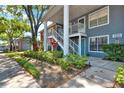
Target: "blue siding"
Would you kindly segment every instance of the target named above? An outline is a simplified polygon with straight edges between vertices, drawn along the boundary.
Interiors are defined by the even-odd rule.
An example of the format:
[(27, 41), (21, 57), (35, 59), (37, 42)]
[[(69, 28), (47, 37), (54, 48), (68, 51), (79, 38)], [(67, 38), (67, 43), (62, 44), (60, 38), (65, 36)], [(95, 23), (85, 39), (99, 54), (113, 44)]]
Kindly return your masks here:
[[(89, 52), (88, 49), (88, 38), (90, 37), (104, 35), (109, 35), (109, 43), (113, 43), (116, 41), (114, 40), (116, 39), (112, 38), (112, 34), (121, 33), (122, 33), (122, 38), (118, 39), (120, 40), (120, 43), (124, 43), (124, 6), (122, 5), (123, 6), (119, 5), (111, 5), (113, 6), (109, 6), (109, 24), (107, 25), (102, 26), (90, 29), (88, 29), (88, 14), (84, 15), (85, 17), (86, 15), (86, 31), (87, 35), (86, 40), (87, 41), (86, 44), (86, 50), (88, 55), (98, 57), (104, 57), (104, 53), (93, 52)], [(78, 18), (77, 18), (74, 20), (72, 21), (77, 21)]]
[[(123, 34), (123, 37), (121, 38), (120, 39), (120, 43), (124, 43), (124, 12), (123, 13), (124, 9), (124, 6), (109, 6), (109, 23), (110, 24), (99, 27), (97, 27), (92, 29), (88, 29), (88, 24), (87, 24), (87, 28), (86, 30), (88, 37), (96, 36), (105, 35), (109, 35), (109, 41), (110, 43), (114, 43), (115, 39), (113, 37), (112, 39), (112, 34), (121, 33)], [(103, 57), (104, 57), (104, 54), (102, 53), (93, 52), (89, 52), (87, 51), (90, 56)], [(86, 23), (88, 23), (88, 18), (87, 16), (87, 21)], [(88, 47), (88, 42), (87, 45)]]

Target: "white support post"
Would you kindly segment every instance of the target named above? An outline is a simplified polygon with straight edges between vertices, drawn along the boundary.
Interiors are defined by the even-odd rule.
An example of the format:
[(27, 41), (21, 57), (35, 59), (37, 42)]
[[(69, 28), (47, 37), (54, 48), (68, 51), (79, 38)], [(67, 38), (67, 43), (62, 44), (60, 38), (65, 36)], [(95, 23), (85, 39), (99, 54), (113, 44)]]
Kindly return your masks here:
[(69, 5), (64, 5), (64, 55), (68, 55), (69, 53)]
[(47, 35), (47, 22), (45, 20), (44, 25), (44, 36), (43, 34), (44, 38), (44, 51), (47, 51), (48, 50), (47, 41), (48, 41), (47, 38), (48, 40)]
[(79, 35), (79, 54), (81, 57), (81, 35)]

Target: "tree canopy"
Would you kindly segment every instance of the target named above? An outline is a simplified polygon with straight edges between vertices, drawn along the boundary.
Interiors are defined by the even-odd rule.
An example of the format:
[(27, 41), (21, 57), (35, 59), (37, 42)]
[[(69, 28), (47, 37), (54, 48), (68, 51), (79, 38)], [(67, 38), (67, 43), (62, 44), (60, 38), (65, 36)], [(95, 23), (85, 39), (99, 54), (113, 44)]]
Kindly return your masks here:
[(23, 37), (24, 34), (22, 34), (26, 31), (30, 31), (30, 27), (26, 22), (18, 20), (19, 19), (8, 19), (4, 17), (0, 17), (0, 29), (1, 27), (0, 31), (1, 35), (0, 33), (0, 38), (4, 40), (7, 39), (5, 40), (9, 40), (10, 44), (11, 47), (10, 48), (12, 47), (13, 39)]
[[(3, 15), (4, 17), (1, 16), (1, 21), (0, 19), (1, 23), (0, 24), (2, 24), (0, 28), (2, 27), (1, 31), (0, 31), (1, 33), (5, 31), (8, 35), (8, 37), (12, 37), (16, 38), (20, 36), (21, 34), (22, 36), (22, 32), (27, 31), (30, 27), (30, 30), (32, 34), (33, 50), (38, 50), (37, 41), (38, 32), (39, 28), (42, 23), (41, 20), (48, 9), (49, 7), (49, 5), (9, 5), (7, 6), (0, 6), (0, 15)], [(25, 24), (26, 22), (30, 25)], [(26, 18), (23, 17), (27, 16), (26, 17)]]

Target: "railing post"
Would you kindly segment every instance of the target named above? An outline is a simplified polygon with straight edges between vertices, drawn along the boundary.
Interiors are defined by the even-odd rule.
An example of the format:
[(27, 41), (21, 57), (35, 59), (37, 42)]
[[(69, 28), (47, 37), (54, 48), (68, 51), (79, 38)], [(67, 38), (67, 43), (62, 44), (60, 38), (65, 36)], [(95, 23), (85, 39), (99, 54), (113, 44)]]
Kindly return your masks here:
[(64, 55), (68, 55), (69, 53), (69, 5), (64, 5)]

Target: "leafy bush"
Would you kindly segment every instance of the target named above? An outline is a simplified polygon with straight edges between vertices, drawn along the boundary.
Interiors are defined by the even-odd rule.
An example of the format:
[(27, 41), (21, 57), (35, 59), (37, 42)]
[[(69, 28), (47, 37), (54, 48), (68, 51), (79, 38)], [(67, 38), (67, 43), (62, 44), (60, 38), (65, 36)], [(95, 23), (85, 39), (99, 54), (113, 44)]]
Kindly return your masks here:
[(51, 51), (52, 54), (53, 52), (53, 56), (57, 58), (62, 58), (63, 56), (63, 52), (61, 51)]
[(86, 57), (82, 57), (78, 55), (74, 54), (71, 54), (63, 58), (63, 53), (60, 51), (53, 51), (39, 52), (28, 51), (24, 53), (26, 55), (24, 56), (30, 57), (41, 60), (42, 61), (46, 61), (51, 64), (55, 64), (60, 65), (62, 69), (67, 71), (71, 69), (71, 67), (73, 67), (79, 69), (83, 68), (85, 65), (86, 60), (87, 62), (87, 58)]
[(115, 79), (117, 83), (124, 86), (124, 65), (120, 65), (115, 75)]
[(20, 58), (16, 58), (15, 60), (27, 71), (35, 78), (38, 79), (40, 77), (40, 73), (33, 64), (29, 63), (27, 60)]
[(67, 61), (71, 63), (73, 67), (79, 69), (83, 68), (86, 64), (85, 62), (87, 61), (87, 57), (83, 57), (75, 54), (71, 54), (67, 56), (66, 59)]
[(105, 45), (103, 46), (103, 50), (107, 55), (107, 59), (109, 59), (113, 61), (124, 61), (124, 44), (108, 44), (110, 45)]
[(38, 53), (34, 51), (26, 51), (25, 53), (24, 51), (24, 56), (29, 57), (31, 57), (35, 59), (36, 57), (37, 59), (37, 55)]
[(57, 58), (61, 58), (63, 55), (64, 54), (60, 51), (53, 51), (41, 52), (27, 51), (28, 52), (24, 52), (24, 56), (29, 57), (33, 57), (31, 58), (37, 59), (43, 61), (49, 61), (47, 62), (51, 63), (57, 64)]
[(60, 59), (58, 59), (58, 64), (60, 65), (63, 70), (67, 71), (71, 70), (71, 63), (70, 62), (66, 62), (68, 61), (63, 58)]

